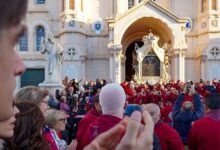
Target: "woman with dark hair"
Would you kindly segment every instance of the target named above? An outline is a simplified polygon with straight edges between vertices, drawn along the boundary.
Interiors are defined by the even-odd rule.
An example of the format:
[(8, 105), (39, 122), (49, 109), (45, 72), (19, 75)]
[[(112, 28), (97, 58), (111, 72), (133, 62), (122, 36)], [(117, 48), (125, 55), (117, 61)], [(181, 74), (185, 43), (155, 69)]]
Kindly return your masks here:
[(16, 145), (17, 149), (44, 150), (49, 150), (50, 148), (46, 141), (44, 139), (41, 132), (42, 132), (43, 125), (45, 124), (45, 118), (43, 114), (37, 105), (30, 102), (20, 102), (16, 104), (16, 105), (20, 112), (16, 115), (16, 119), (14, 131), (14, 135), (12, 138), (12, 142)]

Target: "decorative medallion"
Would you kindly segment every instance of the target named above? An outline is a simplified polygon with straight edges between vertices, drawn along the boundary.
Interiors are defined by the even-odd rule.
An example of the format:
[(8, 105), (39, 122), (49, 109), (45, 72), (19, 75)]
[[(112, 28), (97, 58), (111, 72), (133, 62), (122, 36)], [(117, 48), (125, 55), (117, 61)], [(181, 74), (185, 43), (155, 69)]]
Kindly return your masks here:
[(192, 29), (193, 25), (192, 27), (192, 19), (188, 17), (187, 18), (186, 17), (187, 21), (185, 25), (186, 33), (189, 33)]
[(206, 28), (207, 23), (205, 22), (204, 21), (201, 25), (202, 28)]
[(212, 19), (211, 24), (213, 27), (217, 27), (218, 25), (218, 21), (217, 20), (213, 20)]
[(218, 48), (219, 47), (214, 47), (210, 50), (210, 54), (215, 58), (219, 55), (220, 51)]
[(73, 48), (69, 48), (67, 53), (68, 53), (70, 57), (72, 57), (76, 54), (76, 50)]
[(72, 20), (70, 21), (69, 22), (69, 27), (74, 27), (75, 26), (75, 22), (76, 21)]
[(97, 34), (103, 33), (102, 32), (104, 28), (103, 22), (101, 21), (97, 21), (93, 23), (92, 26), (93, 31)]
[(79, 22), (79, 27), (82, 28), (84, 28), (82, 21), (80, 24)]

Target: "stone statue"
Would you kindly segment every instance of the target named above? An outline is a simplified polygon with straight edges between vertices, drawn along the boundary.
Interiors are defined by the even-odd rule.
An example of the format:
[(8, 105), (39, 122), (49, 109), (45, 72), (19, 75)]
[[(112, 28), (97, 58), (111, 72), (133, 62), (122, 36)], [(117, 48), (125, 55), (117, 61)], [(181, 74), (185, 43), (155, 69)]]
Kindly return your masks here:
[(135, 52), (138, 51), (136, 50), (140, 48), (138, 44), (139, 43), (135, 43), (135, 48), (134, 46), (135, 50)]
[(164, 44), (163, 48), (165, 51), (164, 57), (163, 68), (163, 77), (166, 82), (168, 82), (171, 78), (169, 72), (169, 59), (168, 52), (168, 48), (167, 44)]
[(135, 50), (133, 51), (132, 52), (132, 71), (134, 75), (137, 75), (138, 73), (138, 60), (137, 56), (138, 56), (136, 52), (136, 51), (139, 47), (136, 42), (135, 44)]
[(51, 33), (49, 33), (47, 37), (45, 39), (41, 39), (41, 53), (43, 54), (47, 53), (48, 68), (49, 80), (55, 81), (60, 80), (58, 76), (60, 76), (61, 69), (61, 65), (63, 61), (64, 57), (63, 55), (64, 51), (60, 44), (56, 42), (53, 34)]

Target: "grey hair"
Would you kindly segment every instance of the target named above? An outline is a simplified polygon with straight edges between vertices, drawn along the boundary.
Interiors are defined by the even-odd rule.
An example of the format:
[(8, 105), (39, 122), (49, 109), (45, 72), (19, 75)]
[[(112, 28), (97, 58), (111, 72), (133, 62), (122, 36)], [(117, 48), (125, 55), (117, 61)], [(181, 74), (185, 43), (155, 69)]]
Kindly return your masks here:
[(45, 121), (47, 125), (51, 128), (53, 128), (53, 127), (57, 122), (58, 121), (61, 119), (66, 118), (66, 114), (62, 111), (53, 109), (51, 109), (47, 111), (46, 114)]
[[(150, 104), (146, 104), (142, 106), (144, 111), (148, 111), (150, 114), (155, 124), (156, 123), (160, 120), (160, 109), (158, 105), (153, 103), (148, 103)], [(153, 113), (155, 114), (152, 114)]]
[(44, 88), (40, 88), (35, 86), (28, 86), (21, 88), (17, 93), (15, 96), (15, 101), (18, 102), (22, 102), (27, 101), (35, 103), (37, 105), (39, 105), (41, 101), (42, 102), (45, 97), (49, 95), (49, 91), (48, 90)]

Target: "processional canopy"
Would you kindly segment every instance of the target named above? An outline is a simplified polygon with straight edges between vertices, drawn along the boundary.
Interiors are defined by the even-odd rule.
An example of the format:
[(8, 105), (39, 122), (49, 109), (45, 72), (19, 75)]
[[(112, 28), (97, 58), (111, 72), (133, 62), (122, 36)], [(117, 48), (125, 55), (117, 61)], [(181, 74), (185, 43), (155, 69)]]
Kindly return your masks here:
[[(168, 52), (166, 43), (162, 48), (158, 46), (158, 42), (160, 38), (159, 36), (152, 34), (154, 33), (149, 32), (149, 34), (143, 37), (142, 40), (144, 44), (143, 46), (137, 49), (136, 50), (137, 56), (138, 66), (136, 66), (136, 70), (135, 79), (139, 82), (152, 82), (152, 84), (161, 81), (166, 81), (170, 80), (169, 70), (168, 65), (169, 65), (168, 58)], [(158, 70), (159, 68), (159, 72)]]

